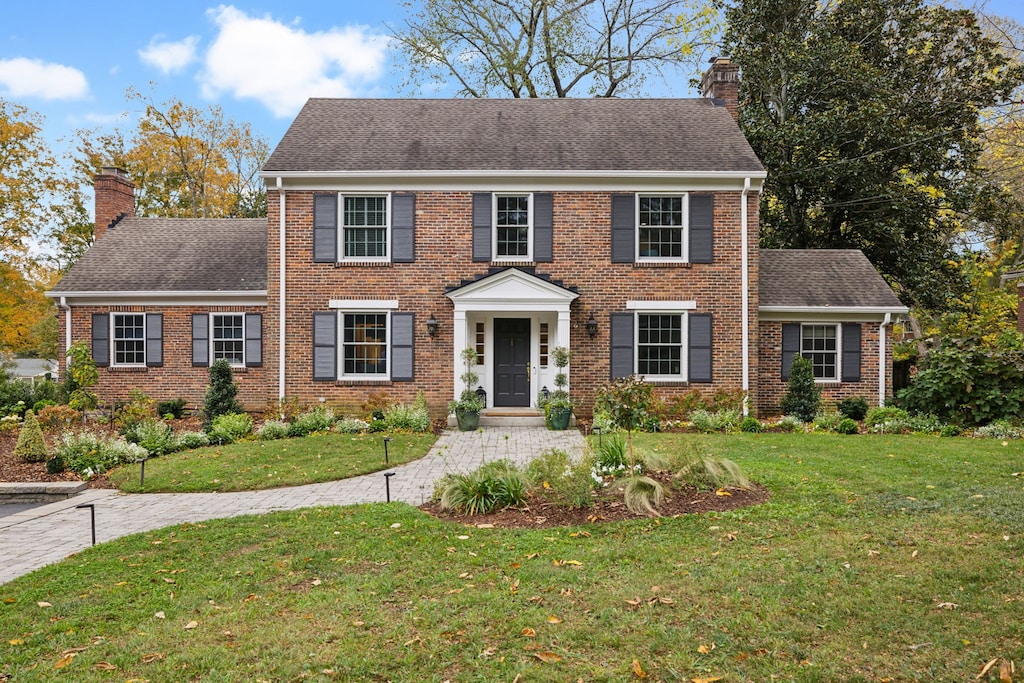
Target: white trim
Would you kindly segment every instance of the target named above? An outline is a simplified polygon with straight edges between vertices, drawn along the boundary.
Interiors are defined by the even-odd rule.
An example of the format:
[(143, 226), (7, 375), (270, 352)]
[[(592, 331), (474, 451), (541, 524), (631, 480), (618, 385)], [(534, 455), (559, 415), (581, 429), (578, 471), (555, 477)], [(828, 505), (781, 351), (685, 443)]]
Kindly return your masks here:
[(884, 406), (886, 397), (886, 367), (887, 363), (886, 350), (886, 328), (892, 320), (891, 314), (887, 313), (884, 319), (880, 324), (879, 329), (879, 375), (878, 398), (878, 406)]
[[(392, 323), (390, 310), (354, 308), (336, 310), (336, 381), (390, 381), (391, 377), (392, 339)], [(348, 314), (357, 315), (376, 314), (385, 316), (385, 332), (384, 354), (385, 373), (360, 373), (346, 374), (344, 370), (345, 331), (344, 324), (344, 317)]]
[(276, 185), (279, 195), (279, 329), (277, 342), (279, 354), (278, 366), (278, 391), (279, 401), (285, 399), (286, 333), (286, 283), (286, 194), (283, 188), (283, 180), (279, 175), (276, 179)]
[(155, 297), (166, 297), (172, 299), (190, 299), (204, 297), (214, 298), (243, 297), (254, 298), (258, 297), (267, 298), (267, 289), (262, 290), (195, 290), (151, 291), (134, 290), (128, 291), (61, 291), (55, 290), (44, 293), (48, 298), (94, 298), (108, 300), (137, 299)]
[[(390, 263), (392, 258), (392, 219), (391, 192), (366, 193), (352, 192), (345, 193), (339, 192), (337, 196), (336, 252), (334, 260), (338, 263), (352, 264), (365, 263)], [(345, 226), (345, 198), (385, 198), (385, 224), (381, 226)], [(385, 250), (384, 256), (345, 256), (345, 231), (349, 228), (355, 230), (384, 228), (385, 232), (384, 246)]]
[(750, 364), (750, 355), (749, 294), (749, 276), (748, 215), (747, 202), (752, 178), (748, 177), (744, 179), (744, 186), (741, 196), (741, 378), (741, 388), (744, 393), (742, 410), (744, 417), (749, 416)]
[[(287, 184), (291, 191), (336, 192), (363, 194), (382, 194), (388, 192), (443, 192), (460, 191), (476, 193), (506, 192), (511, 193), (537, 192), (540, 187), (546, 192), (642, 192), (646, 193), (681, 192), (741, 192), (744, 180), (751, 174), (719, 176), (709, 173), (699, 173), (692, 176), (680, 177), (658, 172), (641, 173), (631, 175), (623, 173), (599, 173), (594, 175), (566, 173), (541, 174), (537, 175), (504, 173), (491, 176), (481, 173), (437, 175), (397, 175), (384, 177), (362, 172), (344, 176), (333, 176), (321, 173), (294, 176)], [(752, 188), (759, 191), (763, 180), (758, 177)]]
[[(689, 263), (689, 238), (690, 234), (689, 217), (689, 192), (663, 192), (659, 193), (645, 192), (636, 192), (634, 200), (634, 263)], [(681, 256), (677, 257), (651, 256), (643, 256), (640, 252), (640, 234), (641, 228), (659, 229), (666, 228), (672, 229), (677, 226), (640, 226), (640, 205), (643, 197), (649, 198), (676, 197), (681, 197), (681, 225), (677, 227), (681, 230)]]
[[(534, 197), (532, 192), (524, 193), (494, 192), (491, 197), (491, 254), (492, 262), (506, 264), (529, 263), (533, 261), (534, 243)], [(527, 247), (527, 254), (523, 256), (499, 256), (498, 251), (498, 226), (497, 222), (498, 206), (498, 199), (502, 197), (520, 198), (525, 196), (527, 200), (527, 228), (528, 232)]]
[(758, 179), (766, 179), (767, 171), (672, 171), (659, 169), (643, 170), (586, 170), (546, 169), (496, 170), (492, 169), (474, 170), (463, 169), (455, 170), (441, 169), (419, 170), (401, 170), (334, 170), (300, 171), (268, 171), (259, 173), (261, 178), (307, 179), (314, 178), (346, 179), (357, 178), (496, 178), (526, 176), (537, 177), (562, 178), (566, 176), (584, 178), (641, 178), (658, 177), (678, 179), (729, 179), (741, 182), (747, 178)]
[[(147, 313), (143, 312), (123, 311), (112, 311), (108, 313), (108, 339), (109, 367), (114, 368), (143, 368), (147, 367), (146, 348), (147, 336)], [(115, 318), (118, 316), (142, 316), (142, 355), (143, 359), (141, 363), (120, 363), (116, 362), (116, 344), (118, 340), (115, 336)], [(119, 339), (123, 342), (128, 341), (139, 341), (135, 339)]]
[[(821, 378), (815, 377), (815, 384), (832, 385), (842, 383), (842, 323), (835, 321), (818, 321), (806, 322), (800, 322), (800, 336), (798, 354), (806, 358), (803, 347), (804, 335), (804, 328), (808, 326), (819, 327), (833, 327), (835, 330), (835, 377)], [(813, 350), (807, 353), (814, 353)]]
[(682, 310), (695, 310), (697, 307), (697, 302), (693, 300), (659, 301), (661, 300), (630, 300), (626, 302), (626, 310), (635, 310), (647, 312), (676, 312)]
[[(220, 359), (215, 357), (214, 348), (214, 329), (214, 317), (219, 316), (241, 316), (242, 320), (241, 328), (242, 332), (241, 342), (242, 346), (242, 360), (240, 363), (228, 362), (232, 368), (239, 368), (246, 367), (245, 349), (246, 345), (246, 313), (237, 311), (220, 311), (214, 312), (212, 311), (208, 313), (209, 318), (208, 325), (208, 357), (210, 365)], [(222, 339), (218, 341), (236, 341)]]
[(910, 310), (905, 306), (891, 307), (854, 306), (846, 307), (818, 306), (793, 306), (771, 305), (761, 305), (758, 310), (763, 313), (770, 313), (779, 312), (804, 314), (811, 313), (825, 313), (833, 315), (854, 314), (875, 314), (882, 315), (888, 313), (906, 313)]
[[(72, 312), (71, 307), (67, 305), (66, 297), (61, 296), (60, 301), (58, 305), (60, 310), (64, 311), (65, 315), (65, 350), (66, 354), (72, 343)], [(65, 372), (68, 368), (68, 359), (65, 355)]]
[[(634, 309), (633, 371), (635, 375), (642, 377), (644, 381), (655, 384), (669, 382), (688, 382), (689, 339), (688, 330), (688, 310), (644, 307), (640, 309)], [(644, 375), (639, 372), (639, 338), (640, 332), (639, 315), (679, 315), (681, 330), (680, 357), (680, 373), (676, 375)], [(655, 303), (669, 303), (667, 302), (651, 302)]]
[(329, 309), (342, 309), (353, 312), (362, 311), (380, 311), (393, 310), (398, 308), (399, 304), (398, 300), (393, 300), (331, 299), (328, 304)]

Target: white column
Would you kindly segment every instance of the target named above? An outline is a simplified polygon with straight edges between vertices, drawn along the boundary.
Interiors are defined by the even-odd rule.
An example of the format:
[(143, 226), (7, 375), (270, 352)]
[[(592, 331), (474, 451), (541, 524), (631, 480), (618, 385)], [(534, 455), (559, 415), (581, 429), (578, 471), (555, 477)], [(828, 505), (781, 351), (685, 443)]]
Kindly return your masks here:
[[(558, 322), (556, 328), (556, 342), (553, 346), (561, 346), (571, 350), (570, 339), (570, 312), (567, 304), (563, 307), (560, 307), (558, 311)], [(570, 359), (570, 365), (565, 370), (566, 378), (571, 381), (571, 369), (572, 363)], [(567, 384), (566, 390), (571, 387)]]
[(459, 379), (461, 375), (465, 370), (464, 362), (461, 356), (461, 352), (469, 345), (468, 340), (468, 329), (466, 315), (466, 311), (455, 308), (453, 320), (453, 382), (454, 398), (458, 398), (463, 388)]

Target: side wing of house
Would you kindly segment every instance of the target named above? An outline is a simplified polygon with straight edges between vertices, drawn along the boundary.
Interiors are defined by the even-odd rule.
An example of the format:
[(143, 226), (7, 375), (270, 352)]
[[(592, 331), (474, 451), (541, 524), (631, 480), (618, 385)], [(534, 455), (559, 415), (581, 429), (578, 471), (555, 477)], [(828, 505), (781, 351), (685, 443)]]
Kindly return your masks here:
[(760, 352), (758, 387), (761, 414), (777, 414), (779, 403), (786, 390), (793, 357), (801, 355), (811, 360), (824, 403), (830, 404), (847, 397), (864, 397), (870, 404), (881, 405), (892, 392), (892, 358), (891, 325), (897, 316), (908, 311), (860, 250), (761, 250), (760, 266), (759, 346)]

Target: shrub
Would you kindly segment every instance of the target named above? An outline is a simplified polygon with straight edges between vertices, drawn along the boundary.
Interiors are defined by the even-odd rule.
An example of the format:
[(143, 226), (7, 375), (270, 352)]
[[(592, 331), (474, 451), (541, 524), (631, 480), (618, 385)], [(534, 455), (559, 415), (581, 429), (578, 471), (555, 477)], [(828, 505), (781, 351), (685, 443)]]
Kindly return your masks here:
[(312, 433), (329, 431), (333, 425), (336, 419), (333, 409), (323, 406), (317, 406), (299, 414), (289, 426), (287, 432), (288, 436), (295, 437), (305, 436)]
[(376, 391), (370, 393), (367, 399), (362, 406), (365, 415), (372, 420), (375, 419), (383, 420), (386, 409), (391, 406), (394, 402), (385, 391)]
[(814, 428), (823, 431), (835, 431), (839, 423), (845, 418), (840, 412), (830, 412), (826, 413), (817, 413), (812, 424)]
[(253, 419), (245, 413), (227, 413), (218, 416), (214, 419), (208, 432), (211, 444), (230, 444), (250, 434), (253, 427)]
[(522, 472), (512, 463), (506, 460), (498, 460), (486, 464), (468, 474), (450, 474), (440, 480), (435, 491), (439, 496), (441, 509), (458, 511), (469, 515), (476, 514), (484, 514), (494, 510), (520, 504), (525, 500), (527, 491), (527, 481)]
[(39, 412), (48, 407), (56, 405), (55, 401), (47, 399), (41, 399), (43, 400), (37, 400), (33, 405), (33, 409), (37, 416)]
[(713, 412), (724, 411), (729, 411), (742, 413), (746, 399), (746, 393), (741, 389), (719, 389), (714, 394), (708, 404), (708, 409)]
[(837, 410), (844, 416), (854, 420), (859, 421), (864, 419), (868, 409), (868, 404), (866, 399), (862, 397), (849, 397), (843, 399), (837, 403)]
[(48, 474), (58, 474), (65, 471), (65, 465), (63, 459), (58, 455), (52, 455), (46, 462), (46, 470)]
[(866, 414), (864, 420), (867, 425), (873, 427), (880, 426), (887, 422), (903, 421), (910, 417), (906, 410), (893, 406), (877, 406), (869, 409)]
[(83, 411), (94, 408), (97, 404), (97, 398), (90, 388), (98, 382), (98, 370), (88, 344), (82, 339), (70, 346), (67, 351), (68, 361), (68, 367), (66, 377), (68, 392), (68, 403), (72, 408)]
[(796, 354), (792, 361), (788, 383), (787, 392), (781, 401), (780, 406), (783, 413), (795, 415), (805, 422), (811, 422), (817, 413), (820, 402), (820, 389), (815, 383), (813, 372), (813, 363), (808, 359)]
[(858, 424), (853, 418), (845, 417), (835, 427), (834, 431), (841, 434), (857, 434), (859, 431)]
[(178, 444), (174, 437), (172, 428), (168, 424), (150, 416), (132, 427), (125, 433), (125, 437), (128, 442), (140, 445), (152, 456), (157, 457), (177, 450)]
[(204, 447), (210, 445), (210, 437), (206, 432), (200, 431), (185, 431), (177, 435), (176, 439), (178, 450), (189, 450)]
[(431, 420), (426, 406), (395, 404), (386, 409), (384, 413), (384, 421), (388, 429), (394, 431), (410, 431), (419, 433), (431, 431)]
[(628, 452), (625, 438), (620, 434), (611, 434), (603, 437), (599, 440), (599, 445), (595, 453), (594, 464), (594, 472), (600, 476), (616, 476), (626, 469), (628, 465)]
[(1012, 439), (1017, 439), (1024, 438), (1024, 429), (1014, 426), (1006, 420), (996, 420), (975, 430), (974, 435), (981, 438)]
[(752, 416), (747, 416), (740, 422), (740, 431), (748, 433), (758, 433), (763, 431), (763, 426), (759, 420)]
[(284, 438), (289, 435), (289, 424), (281, 420), (266, 420), (256, 432), (256, 438), (263, 441), (270, 440), (275, 440)]
[(210, 367), (209, 372), (210, 384), (205, 395), (202, 412), (203, 426), (204, 430), (209, 432), (215, 419), (220, 416), (228, 414), (239, 414), (243, 411), (236, 399), (238, 387), (233, 380), (233, 372), (227, 360), (221, 359), (214, 362)]
[(550, 449), (529, 463), (526, 468), (525, 474), (531, 486), (542, 488), (548, 497), (563, 505), (573, 508), (590, 507), (593, 503), (592, 493), (595, 483), (592, 473), (593, 464), (591, 459), (585, 458), (575, 464), (566, 452), (558, 449)]
[(24, 422), (20, 430), (14, 452), (15, 456), (26, 462), (44, 462), (49, 455), (42, 430), (35, 416), (34, 410), (29, 409), (25, 414)]
[(964, 431), (962, 427), (954, 424), (944, 424), (940, 430), (940, 436), (947, 437), (953, 437), (960, 436)]
[(64, 463), (67, 469), (73, 471), (87, 479), (105, 472), (115, 466), (135, 461), (147, 457), (145, 449), (135, 444), (130, 444), (122, 439), (110, 440), (102, 439), (89, 432), (69, 433), (62, 434), (56, 448), (55, 457), (59, 457)]
[(186, 401), (183, 397), (169, 400), (158, 402), (156, 406), (157, 413), (161, 416), (172, 415), (174, 419), (181, 419), (184, 415), (186, 405)]
[(114, 416), (114, 423), (120, 433), (127, 437), (137, 426), (146, 420), (157, 416), (156, 405), (152, 399), (138, 389), (133, 389), (130, 393), (129, 401), (116, 409)]
[(792, 432), (800, 430), (803, 428), (803, 422), (799, 417), (792, 415), (783, 415), (775, 425), (776, 429), (783, 432)]
[(344, 418), (337, 421), (334, 427), (335, 430), (342, 433), (362, 433), (367, 431), (370, 425), (365, 421), (354, 418)]
[(596, 408), (607, 414), (611, 419), (614, 426), (626, 430), (630, 459), (634, 459), (632, 451), (632, 432), (648, 424), (651, 418), (658, 418), (650, 413), (653, 402), (653, 388), (640, 377), (635, 375), (616, 380), (598, 390), (595, 404)]
[(689, 420), (693, 412), (698, 409), (707, 409), (708, 407), (703, 395), (698, 389), (692, 389), (679, 396), (674, 396), (669, 398), (661, 404), (660, 408), (666, 418), (674, 420)]
[(48, 428), (68, 428), (73, 424), (82, 420), (82, 413), (66, 405), (53, 405), (45, 408), (38, 413), (37, 418), (41, 425)]
[(21, 420), (18, 415), (13, 414), (9, 415), (6, 415), (0, 419), (0, 433), (6, 433), (18, 430)]
[(708, 433), (713, 432), (724, 432), (734, 430), (740, 423), (740, 412), (733, 410), (723, 409), (712, 413), (706, 410), (695, 410), (691, 416), (691, 420), (694, 428), (700, 431)]

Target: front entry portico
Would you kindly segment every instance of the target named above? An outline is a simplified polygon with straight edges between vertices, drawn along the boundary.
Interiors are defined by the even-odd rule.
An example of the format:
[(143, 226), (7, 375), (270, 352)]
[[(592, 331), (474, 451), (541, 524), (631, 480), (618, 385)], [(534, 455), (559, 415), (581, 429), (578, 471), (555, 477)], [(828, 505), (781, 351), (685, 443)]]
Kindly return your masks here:
[(459, 378), (466, 371), (460, 355), (469, 346), (477, 351), (480, 364), (473, 370), (480, 376), (482, 388), (487, 392), (487, 407), (536, 407), (536, 397), (543, 387), (553, 389), (555, 369), (550, 360), (550, 350), (559, 346), (570, 348), (570, 304), (580, 295), (572, 290), (520, 268), (506, 268), (450, 290), (446, 295), (453, 303), (453, 397), (463, 390)]

